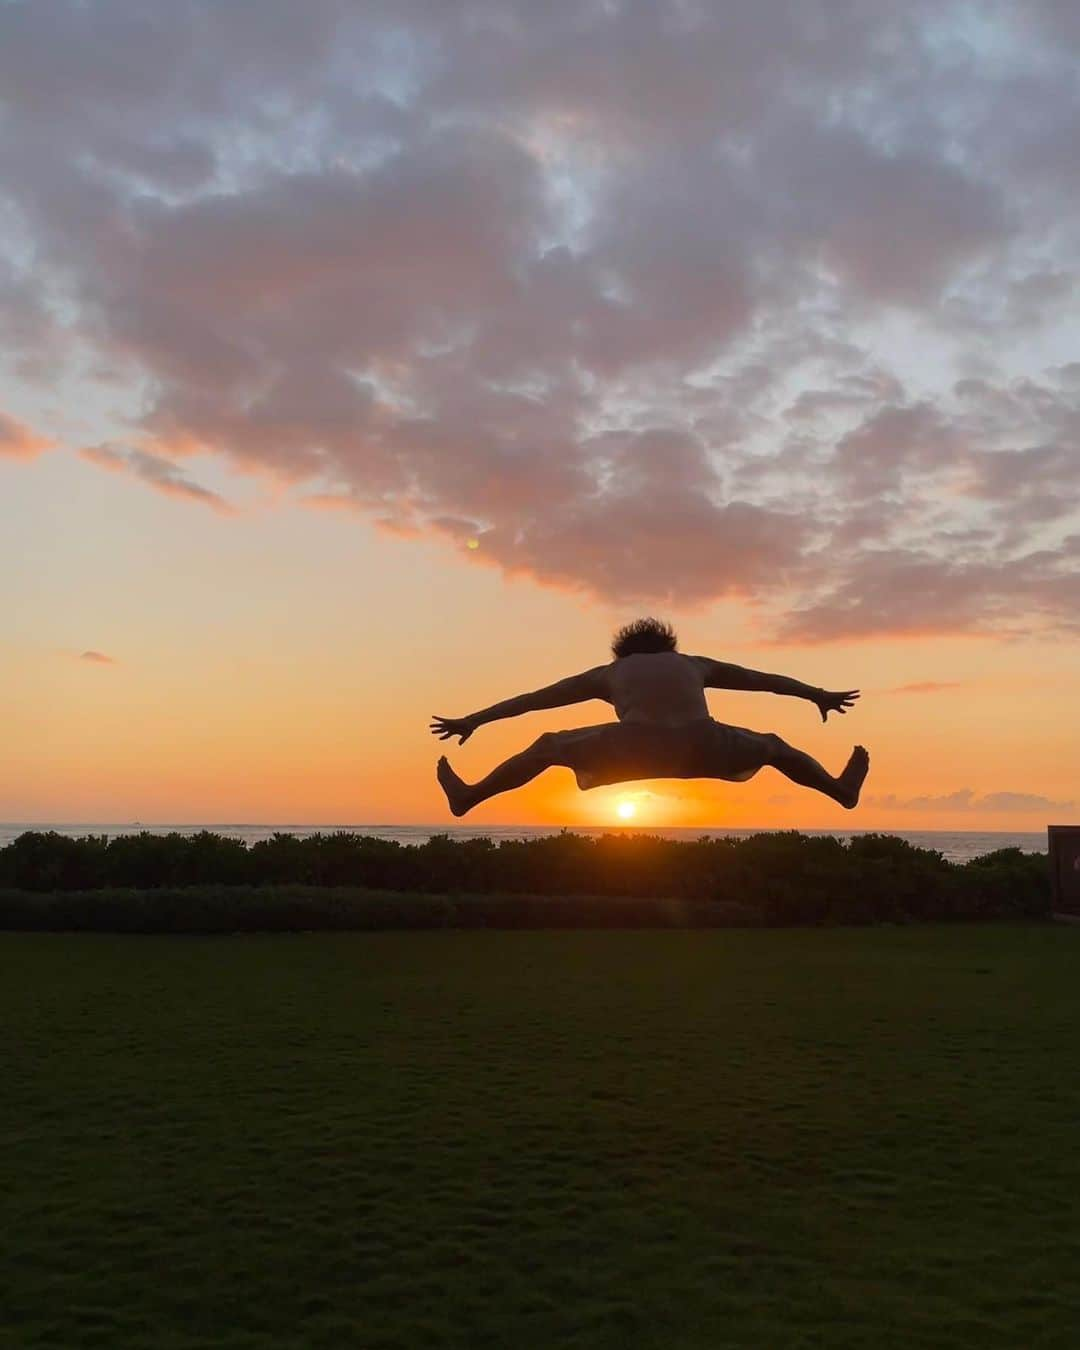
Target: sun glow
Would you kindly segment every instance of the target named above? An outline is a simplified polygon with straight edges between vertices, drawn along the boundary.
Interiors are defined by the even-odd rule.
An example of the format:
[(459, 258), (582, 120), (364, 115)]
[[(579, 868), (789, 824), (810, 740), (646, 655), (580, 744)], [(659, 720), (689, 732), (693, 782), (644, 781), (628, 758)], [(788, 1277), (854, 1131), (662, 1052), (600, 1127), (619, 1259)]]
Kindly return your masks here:
[(621, 820), (630, 820), (635, 816), (637, 809), (635, 802), (625, 800), (618, 803), (616, 807), (616, 813)]

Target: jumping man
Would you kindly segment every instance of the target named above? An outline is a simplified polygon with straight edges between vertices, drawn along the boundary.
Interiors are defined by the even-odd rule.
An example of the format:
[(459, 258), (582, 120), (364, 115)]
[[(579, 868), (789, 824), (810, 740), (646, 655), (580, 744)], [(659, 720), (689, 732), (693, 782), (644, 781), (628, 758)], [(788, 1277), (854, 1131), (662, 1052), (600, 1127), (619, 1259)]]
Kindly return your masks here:
[(850, 810), (857, 804), (869, 765), (868, 752), (857, 745), (839, 776), (833, 777), (814, 759), (778, 737), (717, 722), (710, 717), (704, 691), (710, 688), (769, 692), (802, 698), (816, 705), (824, 722), (830, 712), (845, 713), (859, 697), (859, 690), (829, 692), (784, 676), (762, 673), (708, 658), (679, 654), (674, 629), (658, 620), (645, 617), (620, 629), (612, 643), (613, 661), (534, 692), (512, 698), (462, 718), (434, 717), (430, 731), (442, 740), (457, 736), (462, 745), (480, 725), (529, 712), (598, 699), (612, 704), (619, 721), (542, 735), (527, 749), (503, 762), (477, 784), (466, 784), (442, 756), (436, 772), (453, 814), (459, 817), (490, 797), (522, 786), (551, 766), (572, 768), (580, 789), (644, 778), (712, 778), (746, 782), (764, 766), (772, 766), (796, 783), (817, 790)]

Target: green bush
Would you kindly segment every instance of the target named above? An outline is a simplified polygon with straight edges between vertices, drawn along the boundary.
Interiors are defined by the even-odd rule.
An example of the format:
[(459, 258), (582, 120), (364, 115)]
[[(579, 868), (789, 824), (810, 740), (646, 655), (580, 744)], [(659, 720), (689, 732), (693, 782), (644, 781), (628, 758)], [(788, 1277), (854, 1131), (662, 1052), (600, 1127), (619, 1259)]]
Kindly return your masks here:
[(529, 841), (453, 840), (444, 835), (412, 846), (343, 832), (299, 838), (281, 833), (252, 846), (206, 831), (195, 834), (66, 837), (55, 832), (26, 832), (0, 851), (0, 927), (100, 929), (106, 931), (204, 931), (454, 925), (543, 926), (610, 924), (629, 926), (732, 922), (776, 925), (1039, 917), (1050, 909), (1047, 857), (1005, 848), (960, 866), (893, 836), (871, 834), (844, 843), (834, 837), (785, 832), (681, 843), (652, 836), (559, 834)]

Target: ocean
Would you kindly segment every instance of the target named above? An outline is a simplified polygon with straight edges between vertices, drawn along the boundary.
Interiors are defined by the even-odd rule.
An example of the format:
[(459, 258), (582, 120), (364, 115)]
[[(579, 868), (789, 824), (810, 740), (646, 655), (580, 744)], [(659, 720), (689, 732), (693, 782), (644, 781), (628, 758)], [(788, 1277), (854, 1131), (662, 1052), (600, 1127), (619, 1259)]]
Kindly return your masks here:
[[(194, 834), (204, 829), (242, 840), (250, 844), (282, 832), (302, 837), (320, 833), (343, 831), (410, 844), (423, 844), (435, 835), (446, 835), (454, 839), (490, 838), (494, 841), (539, 838), (558, 833), (560, 827), (499, 825), (474, 827), (441, 825), (203, 823), (145, 824), (136, 821), (121, 823), (0, 823), (0, 848), (28, 830), (52, 830), (71, 837), (94, 835), (116, 836), (141, 832)], [(1016, 847), (1027, 853), (1047, 852), (1046, 832), (960, 831), (916, 831), (890, 830), (881, 832), (893, 834), (919, 847), (939, 851), (947, 860), (960, 863), (998, 849)], [(614, 834), (644, 834), (688, 841), (704, 838), (744, 838), (763, 831), (753, 829), (613, 827), (566, 827), (570, 832), (591, 836)], [(801, 832), (813, 836), (832, 836), (846, 840), (872, 831), (808, 829)]]

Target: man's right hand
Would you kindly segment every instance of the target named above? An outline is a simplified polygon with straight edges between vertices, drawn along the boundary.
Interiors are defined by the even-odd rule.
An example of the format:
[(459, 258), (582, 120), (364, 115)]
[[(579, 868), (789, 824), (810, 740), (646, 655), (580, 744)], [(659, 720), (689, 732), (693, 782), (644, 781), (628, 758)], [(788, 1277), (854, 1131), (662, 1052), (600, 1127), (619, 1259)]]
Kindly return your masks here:
[(430, 725), (431, 733), (440, 739), (445, 740), (455, 736), (459, 736), (459, 744), (463, 744), (474, 732), (477, 724), (470, 717), (458, 718), (447, 718), (433, 715), (433, 719)]
[(854, 690), (835, 692), (820, 690), (813, 700), (818, 707), (823, 722), (827, 721), (828, 714), (833, 711), (844, 715), (860, 696), (860, 690)]

